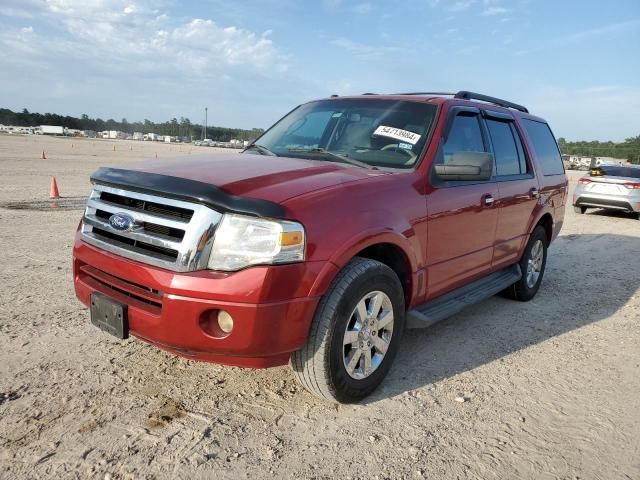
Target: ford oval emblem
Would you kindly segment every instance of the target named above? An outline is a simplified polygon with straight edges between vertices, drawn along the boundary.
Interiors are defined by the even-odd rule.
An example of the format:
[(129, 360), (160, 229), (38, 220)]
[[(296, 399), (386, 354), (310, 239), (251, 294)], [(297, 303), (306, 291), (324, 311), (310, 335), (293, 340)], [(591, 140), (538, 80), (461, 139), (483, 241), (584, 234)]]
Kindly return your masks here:
[(127, 231), (131, 230), (134, 226), (134, 219), (130, 216), (126, 214), (122, 213), (112, 214), (109, 220), (110, 226), (117, 230), (122, 231)]

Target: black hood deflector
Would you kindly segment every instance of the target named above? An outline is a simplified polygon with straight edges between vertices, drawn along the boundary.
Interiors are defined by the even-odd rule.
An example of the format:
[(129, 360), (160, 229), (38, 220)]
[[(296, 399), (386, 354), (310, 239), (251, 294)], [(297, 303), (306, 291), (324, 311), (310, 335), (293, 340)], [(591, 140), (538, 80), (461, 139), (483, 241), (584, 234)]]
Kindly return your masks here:
[(101, 167), (90, 177), (93, 183), (121, 188), (142, 193), (157, 194), (171, 198), (201, 204), (223, 213), (229, 212), (269, 218), (284, 218), (285, 210), (281, 205), (267, 200), (232, 195), (213, 185), (199, 181), (135, 170), (131, 170)]

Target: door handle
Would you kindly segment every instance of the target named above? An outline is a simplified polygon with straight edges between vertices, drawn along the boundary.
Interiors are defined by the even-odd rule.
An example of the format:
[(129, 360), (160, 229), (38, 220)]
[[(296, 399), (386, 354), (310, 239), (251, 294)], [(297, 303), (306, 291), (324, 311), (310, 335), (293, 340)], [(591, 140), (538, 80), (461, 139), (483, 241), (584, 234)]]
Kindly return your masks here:
[(484, 206), (492, 206), (494, 202), (495, 201), (493, 196), (490, 194), (486, 194), (483, 196), (483, 200)]
[(539, 196), (539, 191), (536, 187), (532, 187), (530, 190), (530, 194), (532, 198), (538, 198)]

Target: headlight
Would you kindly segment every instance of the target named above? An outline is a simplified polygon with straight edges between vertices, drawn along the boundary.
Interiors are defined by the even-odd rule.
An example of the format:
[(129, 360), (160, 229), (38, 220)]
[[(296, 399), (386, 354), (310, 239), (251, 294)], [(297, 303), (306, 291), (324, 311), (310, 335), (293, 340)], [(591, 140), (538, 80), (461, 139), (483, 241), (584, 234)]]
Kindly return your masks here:
[(278, 264), (304, 261), (305, 236), (303, 227), (299, 223), (288, 221), (270, 220), (234, 214), (225, 214), (216, 231), (208, 266), (212, 270), (235, 271), (251, 265), (266, 264)]

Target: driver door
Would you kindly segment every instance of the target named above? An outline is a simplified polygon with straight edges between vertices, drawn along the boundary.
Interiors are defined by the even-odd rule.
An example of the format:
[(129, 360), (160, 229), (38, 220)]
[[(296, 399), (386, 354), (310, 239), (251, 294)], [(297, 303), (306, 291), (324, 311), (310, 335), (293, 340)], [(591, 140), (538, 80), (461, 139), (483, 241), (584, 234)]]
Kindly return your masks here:
[[(498, 198), (498, 191), (493, 171), (490, 180), (439, 181), (433, 170), (433, 164), (427, 200), (428, 224), (427, 246), (428, 298), (438, 296), (454, 289), (489, 272), (492, 266), (492, 262), (498, 216), (496, 205)], [(480, 111), (474, 108), (464, 107), (453, 107), (450, 111), (440, 149), (434, 163), (446, 163), (451, 160), (454, 154), (466, 152), (489, 152), (488, 137), (480, 120)]]

